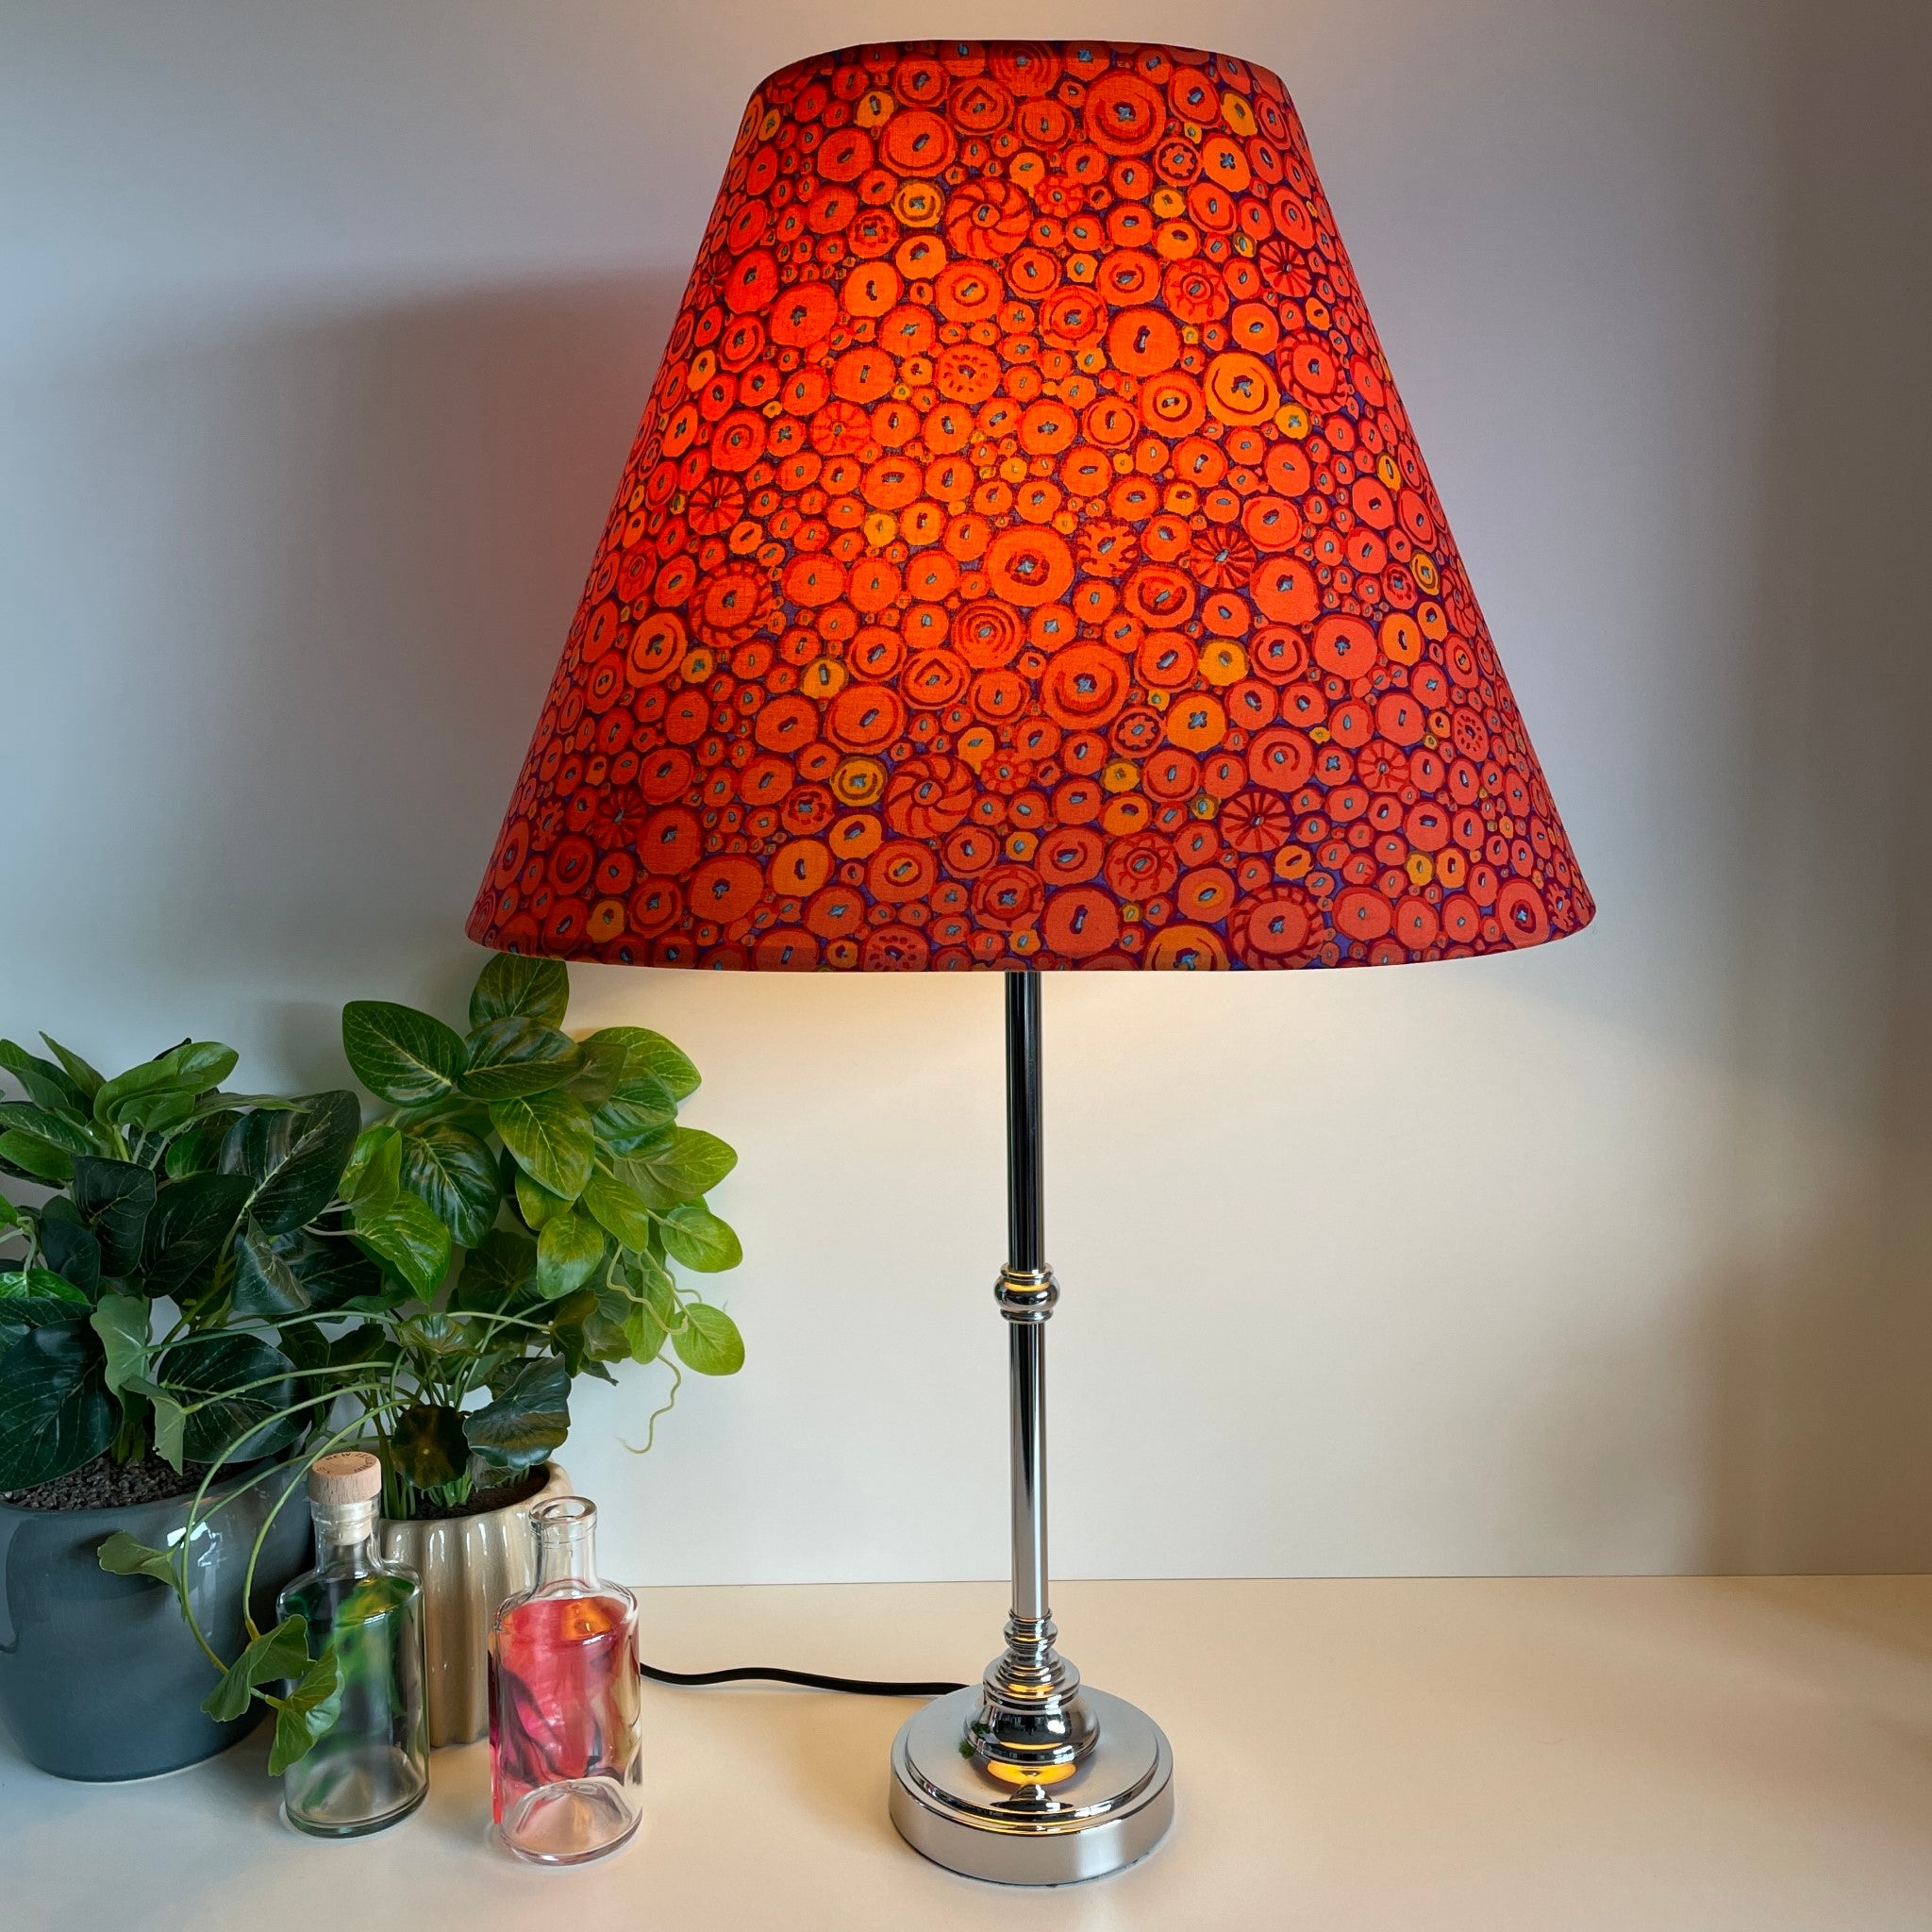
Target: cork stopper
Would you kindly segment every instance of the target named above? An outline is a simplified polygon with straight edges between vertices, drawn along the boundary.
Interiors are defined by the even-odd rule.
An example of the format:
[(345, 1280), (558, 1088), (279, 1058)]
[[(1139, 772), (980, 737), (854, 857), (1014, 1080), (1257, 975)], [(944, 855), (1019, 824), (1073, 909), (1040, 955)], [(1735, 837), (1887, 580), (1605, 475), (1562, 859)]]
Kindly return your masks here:
[(308, 1479), (308, 1492), (311, 1503), (332, 1507), (372, 1500), (379, 1496), (383, 1485), (380, 1459), (367, 1451), (348, 1450), (331, 1453), (319, 1457), (311, 1467)]

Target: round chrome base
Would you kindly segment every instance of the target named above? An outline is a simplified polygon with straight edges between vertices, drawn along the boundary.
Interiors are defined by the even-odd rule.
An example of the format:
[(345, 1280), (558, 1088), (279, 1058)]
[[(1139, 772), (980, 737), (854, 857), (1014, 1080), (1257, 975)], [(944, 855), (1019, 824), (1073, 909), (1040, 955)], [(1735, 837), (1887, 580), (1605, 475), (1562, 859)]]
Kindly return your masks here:
[(1104, 1875), (1131, 1864), (1155, 1848), (1169, 1828), (1174, 1809), (1171, 1749), (1159, 1726), (1125, 1701), (1088, 1688), (1081, 1692), (1099, 1723), (1099, 1742), (1071, 1777), (1051, 1785), (1009, 1786), (990, 1775), (964, 1746), (966, 1725), (980, 1708), (981, 1688), (976, 1684), (929, 1702), (903, 1725), (892, 1745), (890, 1807), (892, 1823), (908, 1844), (933, 1861), (969, 1876), (1008, 1884), (1057, 1886)]

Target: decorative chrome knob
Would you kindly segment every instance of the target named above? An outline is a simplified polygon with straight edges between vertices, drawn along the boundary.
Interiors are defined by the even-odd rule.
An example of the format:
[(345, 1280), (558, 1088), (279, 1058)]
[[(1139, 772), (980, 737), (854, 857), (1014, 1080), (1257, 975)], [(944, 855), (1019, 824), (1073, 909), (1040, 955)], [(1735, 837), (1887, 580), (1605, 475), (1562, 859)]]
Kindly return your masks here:
[(1002, 1269), (994, 1290), (994, 1296), (1003, 1315), (1010, 1322), (1042, 1323), (1051, 1317), (1059, 1296), (1058, 1287), (1050, 1269), (1020, 1270), (1009, 1266)]

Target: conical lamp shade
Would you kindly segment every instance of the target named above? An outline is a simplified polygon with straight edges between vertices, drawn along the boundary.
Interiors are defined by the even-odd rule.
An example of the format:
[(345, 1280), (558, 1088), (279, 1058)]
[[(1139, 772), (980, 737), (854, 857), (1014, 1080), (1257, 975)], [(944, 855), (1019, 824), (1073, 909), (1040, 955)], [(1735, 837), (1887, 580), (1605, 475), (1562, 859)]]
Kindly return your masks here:
[(493, 948), (641, 964), (774, 969), (1255, 968), (1399, 963), (1524, 946), (1578, 930), (1592, 910), (1280, 80), (1244, 60), (1174, 47), (1098, 42), (919, 42), (835, 52), (783, 69), (753, 96), (468, 930)]

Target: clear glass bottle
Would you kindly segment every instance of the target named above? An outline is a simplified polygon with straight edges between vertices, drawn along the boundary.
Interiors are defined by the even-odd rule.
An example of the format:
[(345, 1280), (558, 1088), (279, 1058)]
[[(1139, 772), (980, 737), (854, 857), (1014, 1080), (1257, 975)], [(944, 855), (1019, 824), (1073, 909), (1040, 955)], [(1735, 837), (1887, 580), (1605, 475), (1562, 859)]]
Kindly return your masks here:
[(575, 1864), (613, 1851), (630, 1839), (640, 1822), (641, 1779), (636, 1600), (625, 1588), (597, 1578), (594, 1563), (595, 1506), (571, 1495), (545, 1502), (530, 1512), (537, 1546), (537, 1577), (533, 1590), (507, 1600), (495, 1619), (490, 1654), (492, 1810), (498, 1838), (517, 1857), (546, 1864)]
[(332, 1642), (341, 1674), (341, 1703), (335, 1725), (284, 1773), (284, 1809), (290, 1824), (313, 1835), (342, 1838), (374, 1832), (406, 1818), (423, 1803), (428, 1784), (421, 1581), (413, 1571), (382, 1559), (375, 1544), (382, 1475), (378, 1458), (365, 1451), (343, 1451), (318, 1458), (308, 1477), (317, 1567), (284, 1588), (277, 1600), (277, 1618), (305, 1617), (311, 1660)]

